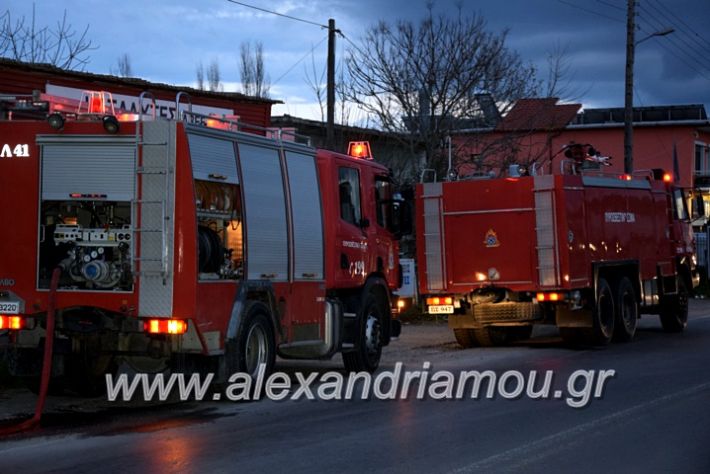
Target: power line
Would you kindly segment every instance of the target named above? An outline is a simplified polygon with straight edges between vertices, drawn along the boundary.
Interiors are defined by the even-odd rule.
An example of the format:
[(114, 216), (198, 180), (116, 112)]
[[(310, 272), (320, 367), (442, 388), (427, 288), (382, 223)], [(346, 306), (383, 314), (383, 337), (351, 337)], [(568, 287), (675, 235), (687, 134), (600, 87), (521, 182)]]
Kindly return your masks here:
[(347, 42), (360, 54), (365, 57), (369, 56), (368, 55), (346, 36), (341, 32), (339, 32), (340, 36)]
[(623, 12), (626, 12), (626, 9), (618, 5), (613, 4), (604, 0), (597, 0), (598, 2), (608, 6), (614, 8)]
[[(710, 52), (710, 48), (701, 44), (694, 38), (688, 33), (676, 24), (666, 15), (652, 4), (653, 3), (648, 2), (648, 5), (652, 8), (666, 20), (672, 25), (676, 27), (676, 31), (679, 33), (678, 38), (690, 49), (696, 54), (701, 57), (707, 56)], [(700, 50), (696, 49), (699, 47), (687, 42), (685, 38), (686, 34), (688, 38), (694, 40), (696, 44), (700, 46)], [(642, 7), (644, 11), (652, 15), (649, 10), (644, 7)], [(661, 21), (657, 19), (660, 22)]]
[[(664, 5), (660, 1), (656, 0), (656, 3), (661, 7), (668, 12), (677, 20), (689, 30), (693, 33), (695, 37), (696, 37), (708, 46), (703, 45), (703, 48), (710, 46), (710, 42), (699, 34), (690, 26), (686, 22), (676, 15), (673, 11), (669, 9)], [(698, 39), (693, 38), (697, 43)]]
[[(658, 42), (663, 48), (682, 62), (691, 69), (698, 73), (702, 77), (709, 81), (710, 81), (710, 77), (703, 72), (698, 69), (676, 53), (663, 42)], [(642, 28), (641, 27), (640, 29), (646, 33), (651, 33)]]
[(607, 15), (581, 6), (564, 0), (557, 0), (558, 2), (578, 9), (585, 12), (605, 18), (616, 22), (625, 23), (625, 20), (624, 20)]
[(320, 46), (324, 41), (328, 39), (327, 35), (318, 43), (311, 48), (310, 51), (298, 60), (278, 78), (272, 82), (272, 85), (277, 83), (287, 75), (297, 66), (311, 54), (312, 54), (314, 50)]
[[(693, 49), (694, 55), (688, 52), (688, 49), (679, 44), (673, 36), (668, 36), (667, 41), (679, 52), (675, 55), (683, 55), (703, 69), (710, 71), (710, 61), (707, 65), (697, 59), (699, 58), (704, 58), (705, 55), (694, 50)], [(644, 9), (648, 15), (642, 17), (648, 24), (648, 25), (654, 29), (662, 29), (666, 27), (658, 18), (646, 10)]]
[(234, 0), (226, 0), (229, 2), (242, 6), (250, 8), (267, 13), (293, 20), (309, 24), (323, 28), (328, 28), (328, 26), (311, 21), (276, 12), (274, 11), (263, 8), (248, 4)]

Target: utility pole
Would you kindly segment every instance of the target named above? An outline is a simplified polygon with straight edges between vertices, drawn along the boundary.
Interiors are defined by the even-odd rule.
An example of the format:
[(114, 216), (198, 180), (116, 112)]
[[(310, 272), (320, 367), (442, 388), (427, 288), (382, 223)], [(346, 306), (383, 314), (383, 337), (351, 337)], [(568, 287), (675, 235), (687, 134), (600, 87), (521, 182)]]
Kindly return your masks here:
[(627, 0), (627, 33), (626, 56), (625, 93), (624, 130), (624, 173), (629, 174), (633, 173), (633, 78), (635, 43), (635, 4), (636, 0)]
[(326, 148), (332, 150), (335, 148), (334, 131), (335, 99), (335, 39), (336, 32), (334, 19), (329, 19), (328, 24), (328, 46), (327, 69), (327, 113), (326, 136)]

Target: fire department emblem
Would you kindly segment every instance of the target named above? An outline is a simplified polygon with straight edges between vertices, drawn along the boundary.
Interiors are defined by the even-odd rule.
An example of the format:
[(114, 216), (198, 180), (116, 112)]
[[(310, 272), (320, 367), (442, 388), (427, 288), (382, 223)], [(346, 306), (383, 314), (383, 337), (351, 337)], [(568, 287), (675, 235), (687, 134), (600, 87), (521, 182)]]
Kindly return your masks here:
[(496, 233), (493, 229), (489, 229), (486, 234), (485, 237), (484, 242), (485, 246), (489, 248), (498, 247), (500, 246), (500, 241), (499, 243), (498, 237)]

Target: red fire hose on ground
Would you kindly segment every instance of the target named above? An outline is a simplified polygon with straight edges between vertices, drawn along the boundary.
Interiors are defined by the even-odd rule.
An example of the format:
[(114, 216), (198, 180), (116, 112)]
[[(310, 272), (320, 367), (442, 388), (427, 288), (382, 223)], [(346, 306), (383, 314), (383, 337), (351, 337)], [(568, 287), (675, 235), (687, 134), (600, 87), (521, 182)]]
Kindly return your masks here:
[(61, 268), (56, 268), (52, 275), (48, 299), (46, 322), (46, 330), (40, 388), (34, 414), (31, 418), (18, 424), (4, 428), (0, 428), (0, 437), (16, 433), (33, 429), (39, 426), (45, 403), (52, 371), (52, 363), (55, 321), (55, 298), (61, 272)]

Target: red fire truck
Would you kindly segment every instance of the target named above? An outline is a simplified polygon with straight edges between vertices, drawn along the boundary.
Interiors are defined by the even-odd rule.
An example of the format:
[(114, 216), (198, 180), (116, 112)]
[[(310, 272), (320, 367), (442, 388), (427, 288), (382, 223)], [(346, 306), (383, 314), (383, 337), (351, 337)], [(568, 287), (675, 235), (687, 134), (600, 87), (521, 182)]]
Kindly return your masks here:
[[(391, 291), (399, 286), (397, 219), (389, 170), (371, 160), (366, 146), (354, 146), (360, 158), (318, 149), (267, 130), (246, 130), (243, 125), (191, 113), (184, 96), (177, 99), (181, 120), (171, 121), (114, 112), (109, 94), (89, 92), (76, 105), (56, 102), (50, 97), (4, 97), (0, 130), (0, 220), (8, 224), (0, 243), (0, 332), (10, 330), (8, 365), (15, 376), (34, 377), (39, 373), (45, 335), (45, 320), (50, 294), (57, 300), (53, 375), (80, 388), (125, 362), (140, 371), (161, 370), (171, 361), (183, 367), (213, 367), (225, 374), (237, 371), (253, 373), (261, 363), (272, 369), (276, 354), (284, 358), (325, 359), (341, 352), (347, 370), (376, 370), (383, 346), (399, 334), (400, 326), (391, 307)], [(155, 110), (148, 94), (142, 96), (140, 110)], [(56, 289), (51, 286), (54, 269), (61, 270)]]
[[(587, 169), (586, 161), (564, 160), (560, 175), (512, 172), (505, 178), (423, 183), (417, 187), (417, 244), (420, 288), (430, 314), (446, 314), (458, 342), (464, 347), (496, 345), (529, 338), (534, 324), (555, 324), (566, 342), (585, 345), (606, 345), (613, 339), (629, 342), (634, 336), (640, 313), (658, 313), (665, 331), (681, 331), (686, 327), (689, 290), (699, 283), (692, 236), (684, 192), (673, 185), (671, 175), (659, 169), (622, 176)], [(597, 160), (596, 151), (590, 149), (584, 160)]]

